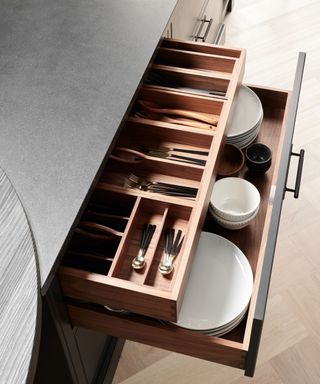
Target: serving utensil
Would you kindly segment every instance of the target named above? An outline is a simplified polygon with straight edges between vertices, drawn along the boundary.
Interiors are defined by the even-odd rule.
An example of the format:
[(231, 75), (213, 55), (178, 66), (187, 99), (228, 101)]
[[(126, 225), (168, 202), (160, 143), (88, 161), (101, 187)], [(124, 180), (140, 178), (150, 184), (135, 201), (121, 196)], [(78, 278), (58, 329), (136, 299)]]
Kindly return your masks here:
[(138, 117), (166, 122), (168, 123), (180, 125), (184, 126), (188, 126), (193, 128), (197, 128), (209, 130), (215, 130), (216, 126), (192, 119), (175, 116), (175, 117), (170, 116), (170, 117), (165, 115), (161, 113), (157, 113), (144, 110), (135, 113), (135, 116)]
[(173, 263), (175, 258), (180, 252), (184, 240), (183, 236), (181, 240), (182, 233), (183, 232), (179, 229), (175, 238), (175, 231), (173, 228), (169, 228), (166, 235), (165, 246), (165, 254), (159, 265), (159, 272), (164, 275), (168, 275), (173, 271), (174, 267)]
[(149, 157), (154, 157), (172, 160), (174, 161), (204, 166), (206, 162), (205, 160), (197, 158), (185, 156), (180, 155), (166, 151), (148, 148), (142, 149), (142, 151), (138, 151), (130, 148), (122, 147), (116, 147), (110, 155), (110, 158), (119, 161), (130, 164), (140, 163), (141, 162)]
[(148, 111), (157, 113), (162, 114), (174, 115), (186, 118), (197, 120), (213, 125), (217, 125), (219, 120), (219, 116), (214, 114), (206, 113), (174, 108), (164, 108), (160, 107), (156, 104), (151, 102), (142, 100), (138, 100), (138, 102), (142, 107)]
[(138, 254), (133, 260), (132, 263), (132, 268), (136, 270), (138, 270), (142, 269), (145, 265), (145, 255), (149, 246), (154, 233), (156, 229), (156, 225), (150, 224), (148, 224), (144, 226), (142, 233)]
[(167, 159), (171, 159), (175, 161), (179, 161), (181, 162), (199, 165), (204, 166), (206, 163), (206, 161), (202, 159), (188, 157), (167, 152), (149, 149), (148, 151), (148, 155), (154, 157), (162, 158)]
[(114, 229), (101, 224), (91, 222), (87, 221), (81, 221), (75, 231), (77, 233), (84, 236), (89, 237), (94, 239), (107, 240), (113, 237), (113, 236), (120, 237), (123, 235), (123, 232), (118, 231)]
[(104, 254), (93, 251), (77, 250), (69, 250), (67, 254), (67, 256), (72, 256), (76, 258), (82, 258), (80, 257), (91, 259), (97, 259), (106, 261), (111, 262), (113, 262), (114, 258), (113, 257), (105, 256)]
[(209, 151), (195, 150), (185, 148), (167, 147), (158, 147), (156, 148), (146, 148), (146, 150), (148, 150), (168, 153), (169, 152), (179, 152), (191, 154), (195, 154), (200, 155), (207, 156), (209, 155)]

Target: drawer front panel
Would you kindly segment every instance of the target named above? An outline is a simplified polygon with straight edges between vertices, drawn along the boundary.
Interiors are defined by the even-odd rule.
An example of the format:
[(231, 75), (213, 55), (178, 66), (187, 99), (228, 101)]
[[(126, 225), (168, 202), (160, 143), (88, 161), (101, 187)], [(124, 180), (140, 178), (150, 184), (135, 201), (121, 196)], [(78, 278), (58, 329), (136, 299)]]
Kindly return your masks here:
[(246, 352), (241, 347), (240, 343), (228, 340), (211, 337), (198, 333), (173, 327), (167, 327), (156, 321), (132, 315), (131, 317), (121, 316), (108, 313), (102, 309), (94, 309), (70, 305), (68, 307), (69, 313), (73, 321), (86, 328), (93, 328), (102, 332), (160, 348), (176, 352), (238, 368), (244, 369)]

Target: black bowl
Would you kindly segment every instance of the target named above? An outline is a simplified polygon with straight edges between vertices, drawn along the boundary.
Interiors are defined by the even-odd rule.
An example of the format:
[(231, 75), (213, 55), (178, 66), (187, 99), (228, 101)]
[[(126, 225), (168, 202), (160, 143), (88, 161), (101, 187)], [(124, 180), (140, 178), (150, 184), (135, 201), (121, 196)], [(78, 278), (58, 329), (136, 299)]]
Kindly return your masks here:
[(272, 153), (269, 147), (261, 143), (255, 143), (248, 146), (245, 152), (246, 164), (249, 170), (258, 173), (264, 173), (270, 168), (272, 161)]

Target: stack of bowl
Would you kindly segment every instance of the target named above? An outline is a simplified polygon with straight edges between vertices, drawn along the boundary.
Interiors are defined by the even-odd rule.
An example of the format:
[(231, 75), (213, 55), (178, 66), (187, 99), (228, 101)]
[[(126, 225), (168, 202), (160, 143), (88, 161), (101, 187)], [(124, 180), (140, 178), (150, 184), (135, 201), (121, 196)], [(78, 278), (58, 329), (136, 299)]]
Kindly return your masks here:
[(209, 210), (212, 215), (219, 225), (227, 229), (236, 230), (243, 228), (248, 225), (257, 214), (260, 206), (260, 194), (256, 187), (248, 181), (237, 177), (227, 177), (216, 181), (210, 200)]

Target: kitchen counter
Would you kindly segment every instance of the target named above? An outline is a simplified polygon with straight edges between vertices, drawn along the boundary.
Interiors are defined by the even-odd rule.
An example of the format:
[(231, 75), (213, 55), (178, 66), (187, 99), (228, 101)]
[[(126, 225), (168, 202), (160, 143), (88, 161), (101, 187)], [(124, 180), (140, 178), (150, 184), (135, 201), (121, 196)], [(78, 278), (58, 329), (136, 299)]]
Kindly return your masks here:
[(38, 252), (42, 292), (46, 292), (68, 240), (68, 235), (74, 226), (82, 206), (96, 179), (106, 154), (156, 46), (176, 4), (176, 0), (95, 0), (35, 0), (11, 2), (0, 0), (0, 71), (1, 91), (0, 95), (1, 115), (0, 165), (8, 175), (16, 189), (28, 214)]

